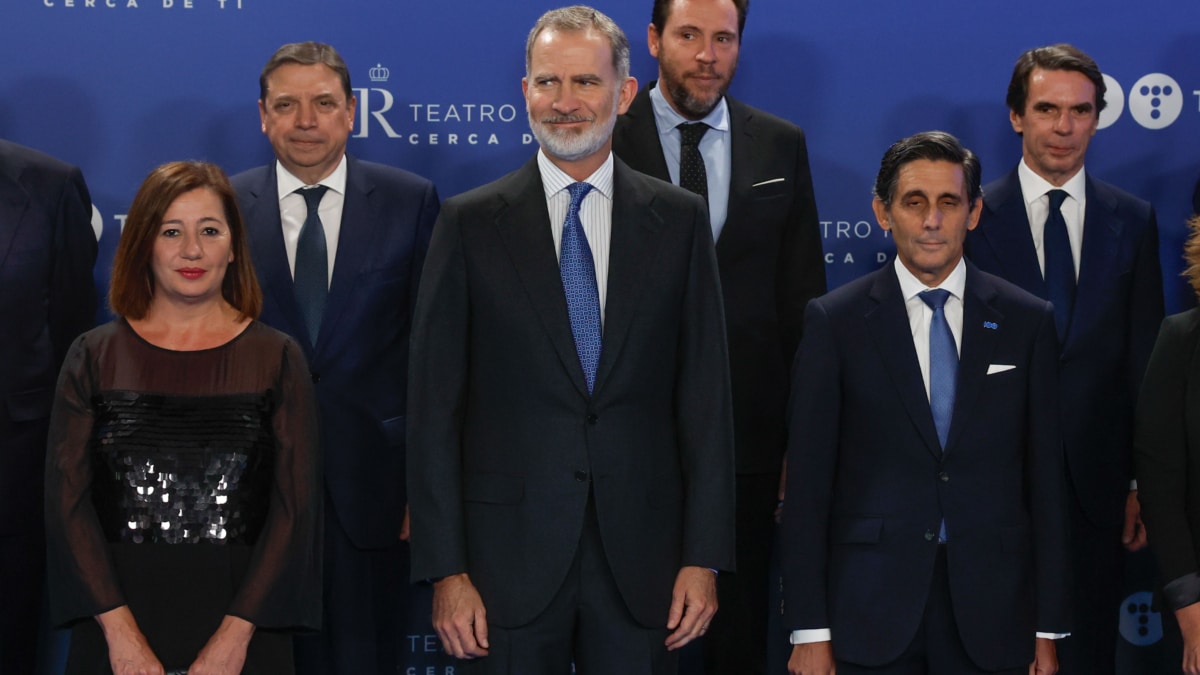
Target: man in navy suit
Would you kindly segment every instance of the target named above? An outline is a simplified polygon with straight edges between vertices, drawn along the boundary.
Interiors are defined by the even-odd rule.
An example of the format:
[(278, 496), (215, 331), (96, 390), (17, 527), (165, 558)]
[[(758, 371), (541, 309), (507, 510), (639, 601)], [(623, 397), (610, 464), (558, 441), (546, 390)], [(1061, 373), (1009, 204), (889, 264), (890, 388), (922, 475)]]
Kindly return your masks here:
[(1075, 629), (1060, 651), (1063, 672), (1072, 675), (1101, 675), (1114, 672), (1119, 606), (1122, 590), (1125, 549), (1136, 550), (1147, 544), (1132, 478), (1132, 426), (1136, 396), (1164, 311), (1155, 213), (1150, 204), (1085, 173), (1084, 157), (1104, 103), (1105, 84), (1099, 68), (1089, 56), (1071, 45), (1060, 44), (1030, 50), (1018, 58), (1007, 93), (1011, 126), (1022, 138), (1022, 160), (1013, 171), (984, 187), (984, 208), (979, 227), (968, 237), (967, 256), (974, 264), (1054, 303), (1060, 346), (1060, 410), (1069, 498)]
[(876, 182), (873, 208), (879, 224), (896, 242), (894, 263), (809, 303), (793, 376), (784, 531), (785, 616), (794, 646), (788, 670), (796, 675), (855, 674), (1055, 673), (1054, 640), (1068, 631), (1065, 513), (1055, 387), (1057, 346), (1051, 305), (965, 262), (962, 245), (982, 210), (979, 161), (950, 134), (928, 131), (899, 141), (885, 153)]
[(284, 45), (270, 58), (261, 75), (259, 107), (263, 130), (274, 148), (277, 162), (239, 174), (233, 180), (246, 220), (254, 263), (265, 294), (262, 321), (295, 337), (306, 352), (319, 403), (326, 489), (325, 500), (324, 619), (322, 635), (296, 640), (297, 672), (327, 675), (394, 672), (397, 666), (399, 628), (408, 565), (405, 483), (405, 427), (409, 329), (418, 280), (439, 201), (432, 183), (412, 173), (352, 158), (344, 152), (357, 109), (345, 63), (331, 46), (308, 42)]
[(612, 125), (636, 92), (625, 35), (605, 14), (577, 5), (543, 14), (528, 37), (524, 89), (530, 125), (541, 147), (535, 158), (505, 177), (447, 201), (431, 242), (414, 324), (409, 455), (414, 578), (434, 580), (433, 621), (445, 646), (467, 672), (512, 675), (563, 675), (574, 663), (579, 672), (668, 675), (677, 671), (675, 650), (704, 633), (716, 608), (716, 571), (733, 568), (733, 448), (728, 363), (717, 267), (703, 201), (692, 193), (632, 170), (611, 154)]
[(79, 169), (31, 149), (0, 139), (0, 314), (6, 326), (0, 333), (0, 392), (4, 402), (0, 407), (0, 599), (0, 673), (34, 673), (45, 563), (42, 496), (47, 427), (60, 364), (75, 336), (95, 325), (96, 299), (92, 273), (97, 251), (89, 193)]
[[(658, 80), (642, 89), (618, 121), (613, 138), (613, 152), (634, 169), (700, 192), (707, 197), (724, 298), (734, 405), (736, 480), (737, 573), (720, 575), (718, 589), (721, 607), (704, 642), (705, 671), (711, 675), (759, 674), (766, 673), (769, 573), (786, 428), (785, 416), (791, 363), (800, 340), (804, 305), (826, 291), (825, 269), (804, 131), (795, 125), (726, 95), (738, 64), (749, 0), (655, 0), (647, 33), (649, 50), (658, 61)], [(704, 169), (702, 186), (682, 179), (687, 170), (683, 133), (687, 128), (701, 128), (697, 154)]]

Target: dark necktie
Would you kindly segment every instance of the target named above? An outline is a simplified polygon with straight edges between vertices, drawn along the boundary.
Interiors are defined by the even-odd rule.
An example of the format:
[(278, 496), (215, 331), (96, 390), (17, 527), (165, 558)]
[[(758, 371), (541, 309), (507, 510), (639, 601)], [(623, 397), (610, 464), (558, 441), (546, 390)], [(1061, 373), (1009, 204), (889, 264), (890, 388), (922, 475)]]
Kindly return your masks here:
[(707, 201), (708, 194), (707, 175), (703, 157), (699, 148), (700, 141), (710, 127), (706, 123), (683, 123), (677, 126), (681, 133), (680, 176), (680, 186), (701, 196)]
[(1065, 341), (1070, 321), (1076, 289), (1075, 268), (1066, 225), (1061, 209), (1067, 194), (1064, 190), (1056, 189), (1048, 192), (1049, 202), (1049, 211), (1045, 224), (1043, 237), (1044, 275), (1048, 292), (1048, 298), (1054, 306), (1055, 323), (1060, 343)]
[(919, 296), (933, 311), (929, 331), (929, 383), (930, 406), (941, 446), (945, 449), (952, 418), (955, 396), (957, 371), (959, 360), (954, 338), (945, 316), (944, 306), (950, 295), (949, 291), (942, 289), (933, 289), (921, 292)]
[(318, 210), (322, 198), (328, 187), (321, 185), (296, 191), (306, 199), (307, 215), (300, 232), (295, 253), (294, 292), (312, 343), (316, 344), (328, 291), (328, 259), (326, 238)]
[[(943, 289), (930, 289), (919, 294), (920, 298), (933, 310), (929, 333), (929, 381), (930, 407), (941, 446), (944, 453), (952, 420), (955, 397), (957, 371), (959, 360), (954, 338), (945, 316), (944, 306), (951, 293)], [(947, 542), (947, 536), (944, 519), (939, 526), (938, 542)]]
[(577, 182), (567, 187), (571, 197), (571, 201), (563, 227), (560, 257), (560, 272), (566, 298), (571, 328), (579, 360), (585, 376), (588, 392), (592, 393), (602, 346), (602, 330), (598, 289), (592, 254), (579, 217), (582, 200), (593, 186), (584, 182)]

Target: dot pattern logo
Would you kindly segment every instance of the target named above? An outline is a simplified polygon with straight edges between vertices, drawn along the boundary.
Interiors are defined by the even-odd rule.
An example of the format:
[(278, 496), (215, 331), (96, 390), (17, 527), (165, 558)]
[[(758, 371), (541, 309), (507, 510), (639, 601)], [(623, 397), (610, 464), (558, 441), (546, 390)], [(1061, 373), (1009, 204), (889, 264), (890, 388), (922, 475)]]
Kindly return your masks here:
[(1128, 103), (1131, 115), (1143, 127), (1154, 130), (1166, 128), (1178, 118), (1183, 109), (1184, 95), (1180, 85), (1171, 77), (1162, 73), (1150, 73), (1138, 80), (1130, 90)]
[(1128, 642), (1139, 647), (1145, 647), (1160, 641), (1163, 636), (1162, 619), (1159, 613), (1151, 610), (1151, 592), (1143, 591), (1132, 594), (1124, 600), (1120, 611), (1119, 630), (1122, 637)]

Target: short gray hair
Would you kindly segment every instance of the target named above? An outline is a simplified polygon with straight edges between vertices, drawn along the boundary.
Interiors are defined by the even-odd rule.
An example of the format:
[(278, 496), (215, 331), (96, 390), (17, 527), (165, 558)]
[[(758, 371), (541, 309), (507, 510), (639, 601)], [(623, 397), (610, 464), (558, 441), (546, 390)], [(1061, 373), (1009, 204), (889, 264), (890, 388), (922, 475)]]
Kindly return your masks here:
[(619, 26), (605, 14), (593, 8), (581, 4), (548, 11), (539, 18), (528, 35), (526, 47), (526, 75), (531, 75), (532, 55), (534, 43), (544, 30), (553, 30), (567, 32), (580, 32), (593, 29), (608, 39), (612, 51), (613, 67), (619, 81), (624, 81), (630, 74), (630, 49), (628, 40)]

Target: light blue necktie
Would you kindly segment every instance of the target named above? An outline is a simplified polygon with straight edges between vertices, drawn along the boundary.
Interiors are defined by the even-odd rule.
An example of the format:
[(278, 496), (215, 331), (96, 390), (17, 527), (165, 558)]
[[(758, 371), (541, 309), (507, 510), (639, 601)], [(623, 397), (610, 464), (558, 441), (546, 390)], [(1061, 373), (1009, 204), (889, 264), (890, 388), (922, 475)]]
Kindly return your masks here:
[(1064, 342), (1067, 336), (1076, 288), (1075, 267), (1065, 220), (1061, 208), (1068, 193), (1060, 189), (1048, 191), (1049, 209), (1043, 233), (1044, 276), (1048, 292), (1048, 298), (1054, 306), (1055, 322), (1060, 343)]
[(563, 227), (560, 257), (560, 271), (566, 298), (571, 328), (579, 360), (583, 370), (589, 394), (592, 393), (602, 348), (602, 331), (599, 298), (593, 258), (579, 216), (582, 200), (593, 186), (584, 182), (577, 182), (567, 187), (572, 198)]
[[(920, 298), (933, 310), (929, 332), (929, 362), (930, 406), (941, 447), (945, 451), (952, 419), (955, 396), (957, 371), (959, 359), (953, 335), (945, 316), (944, 306), (951, 293), (944, 289), (930, 289), (919, 294)], [(939, 542), (948, 541), (944, 520), (942, 521), (938, 537)]]
[(326, 238), (318, 211), (321, 200), (328, 187), (320, 185), (309, 188), (302, 188), (296, 191), (306, 199), (307, 215), (300, 232), (295, 254), (294, 269), (294, 293), (305, 323), (312, 345), (316, 344), (328, 291), (328, 259)]

